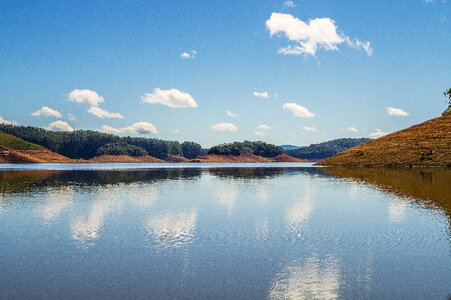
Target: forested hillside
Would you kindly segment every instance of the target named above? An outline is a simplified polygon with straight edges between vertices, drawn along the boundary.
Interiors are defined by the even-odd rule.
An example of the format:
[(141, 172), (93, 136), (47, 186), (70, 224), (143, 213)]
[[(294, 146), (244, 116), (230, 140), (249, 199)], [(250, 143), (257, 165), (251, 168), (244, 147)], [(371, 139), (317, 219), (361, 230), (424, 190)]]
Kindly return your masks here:
[(149, 155), (157, 158), (164, 159), (171, 155), (177, 156), (182, 155), (188, 158), (192, 158), (196, 157), (202, 153), (202, 149), (199, 144), (192, 142), (188, 142), (180, 143), (176, 141), (167, 141), (151, 138), (124, 137), (87, 130), (78, 130), (70, 132), (56, 132), (29, 126), (20, 126), (0, 124), (0, 131), (13, 135), (24, 140), (44, 147), (50, 150), (70, 158), (79, 159), (89, 159), (96, 156), (103, 155), (121, 155), (138, 156)]
[(210, 148), (207, 154), (226, 155), (230, 155), (237, 156), (245, 154), (251, 154), (264, 157), (274, 157), (283, 153), (283, 151), (281, 147), (259, 141), (255, 142), (247, 141), (242, 142), (238, 142), (223, 144)]
[(341, 138), (335, 140), (324, 142), (293, 150), (288, 150), (284, 152), (289, 155), (297, 158), (315, 160), (331, 157), (343, 151), (370, 141), (372, 139), (366, 138)]

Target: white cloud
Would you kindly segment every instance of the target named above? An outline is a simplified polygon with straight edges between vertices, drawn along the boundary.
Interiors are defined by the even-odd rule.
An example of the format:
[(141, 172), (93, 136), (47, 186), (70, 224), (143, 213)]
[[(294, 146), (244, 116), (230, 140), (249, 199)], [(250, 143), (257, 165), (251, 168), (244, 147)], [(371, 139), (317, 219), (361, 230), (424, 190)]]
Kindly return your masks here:
[(386, 135), (389, 134), (385, 132), (377, 128), (376, 127), (376, 131), (369, 134), (369, 137), (374, 138), (378, 138)]
[(271, 127), (265, 124), (262, 124), (258, 126), (257, 129), (264, 130), (272, 129), (271, 128)]
[(77, 120), (76, 119), (76, 117), (72, 114), (68, 114), (67, 117), (68, 115), (68, 120), (73, 121)]
[(219, 123), (212, 125), (211, 128), (217, 131), (218, 131), (225, 132), (223, 131), (233, 132), (237, 131), (237, 127), (233, 124), (229, 123)]
[(348, 127), (343, 130), (346, 132), (353, 133), (357, 133), (360, 131), (356, 128), (351, 126)]
[(104, 98), (101, 96), (96, 92), (92, 90), (86, 89), (74, 89), (74, 90), (70, 92), (68, 96), (69, 100), (70, 101), (75, 102), (79, 104), (87, 104), (91, 106), (97, 106), (102, 103), (104, 102)]
[(301, 105), (294, 103), (286, 103), (281, 107), (284, 109), (290, 110), (296, 118), (297, 117), (303, 118), (310, 117), (314, 117), (314, 114), (311, 112), (305, 107)]
[(290, 14), (276, 13), (272, 13), (270, 18), (266, 22), (266, 26), (270, 33), (271, 37), (277, 34), (282, 34), (294, 44), (277, 50), (281, 54), (290, 55), (310, 55), (315, 56), (317, 51), (321, 49), (328, 51), (338, 51), (338, 45), (345, 42), (354, 48), (363, 49), (369, 55), (373, 54), (370, 42), (362, 41), (355, 39), (353, 41), (343, 33), (338, 33), (335, 21), (329, 18), (318, 18), (310, 20), (306, 23)]
[(104, 125), (100, 127), (101, 132), (109, 134), (118, 134), (124, 131), (121, 130), (123, 129), (117, 128), (116, 128), (106, 125)]
[(100, 129), (102, 132), (110, 134), (130, 133), (135, 134), (158, 134), (159, 132), (157, 128), (153, 124), (146, 122), (138, 122), (124, 128), (116, 128), (106, 125), (101, 126)]
[(234, 113), (229, 111), (226, 111), (226, 114), (231, 117), (235, 117), (238, 115)]
[(34, 112), (30, 115), (34, 116), (38, 117), (39, 116), (48, 117), (52, 117), (61, 118), (62, 117), (61, 113), (53, 109), (46, 106), (43, 107), (35, 112)]
[(254, 131), (254, 134), (259, 137), (264, 137), (265, 136), (265, 132), (262, 130), (257, 130), (259, 131)]
[(154, 104), (162, 104), (172, 108), (181, 108), (190, 107), (194, 108), (198, 106), (196, 102), (189, 93), (185, 93), (180, 91), (176, 89), (162, 90), (158, 88), (155, 88), (152, 93), (148, 93), (143, 96), (142, 97), (143, 102)]
[(356, 38), (353, 40), (348, 37), (345, 37), (345, 40), (348, 45), (353, 48), (363, 50), (368, 56), (372, 56), (373, 52), (373, 50), (369, 41), (362, 41)]
[(102, 109), (96, 106), (93, 106), (89, 108), (88, 113), (89, 113), (99, 118), (111, 118), (122, 119), (125, 117), (119, 113), (112, 113)]
[(317, 132), (317, 129), (315, 127), (305, 126), (303, 128), (302, 126), (302, 130), (310, 132)]
[(5, 119), (2, 117), (0, 117), (0, 124), (12, 125), (16, 125), (17, 123), (14, 121), (9, 121)]
[(268, 92), (264, 91), (265, 92), (253, 92), (253, 95), (260, 98), (269, 98), (269, 96)]
[(157, 129), (153, 124), (146, 122), (138, 122), (124, 129), (128, 132), (139, 134), (157, 134), (159, 133)]
[(387, 111), (388, 115), (393, 116), (408, 116), (409, 114), (409, 113), (399, 108), (389, 107), (387, 107)]
[(297, 6), (297, 5), (294, 1), (290, 0), (286, 1), (283, 4), (284, 7), (293, 8)]
[(180, 55), (181, 58), (186, 59), (194, 59), (196, 56), (197, 55), (197, 51), (193, 50), (192, 50), (188, 52), (182, 52)]
[(68, 123), (64, 121), (59, 120), (51, 123), (50, 123), (46, 129), (54, 131), (74, 131), (74, 130)]

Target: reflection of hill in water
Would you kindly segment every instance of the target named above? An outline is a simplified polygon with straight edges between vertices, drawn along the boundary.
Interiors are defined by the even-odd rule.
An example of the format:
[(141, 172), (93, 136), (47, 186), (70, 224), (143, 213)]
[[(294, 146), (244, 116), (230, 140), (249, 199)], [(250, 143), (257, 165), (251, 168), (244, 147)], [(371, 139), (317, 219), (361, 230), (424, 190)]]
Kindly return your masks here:
[(154, 169), (152, 170), (114, 171), (50, 171), (32, 170), (10, 171), (0, 171), (0, 193), (30, 191), (28, 190), (44, 187), (84, 186), (95, 186), (121, 184), (126, 184), (142, 182), (146, 182), (151, 183), (164, 180), (178, 180), (199, 178), (201, 174), (201, 170), (197, 169)]
[(255, 179), (272, 178), (284, 175), (288, 176), (293, 174), (306, 173), (314, 175), (324, 175), (320, 168), (215, 168), (209, 169), (185, 168), (169, 168), (167, 169), (133, 170), (82, 170), (60, 171), (29, 170), (9, 171), (0, 171), (0, 193), (16, 192), (20, 192), (42, 187), (85, 186), (96, 186), (120, 184), (143, 183), (152, 183), (165, 180), (187, 180), (199, 178), (203, 172), (208, 173), (221, 178), (236, 179)]
[(288, 168), (273, 168), (275, 167), (267, 168), (263, 168), (260, 167), (256, 168), (212, 168), (208, 169), (208, 172), (216, 176), (221, 178), (240, 179), (257, 179), (272, 178), (284, 175), (285, 176), (293, 174), (305, 173), (315, 175), (325, 175), (320, 168), (310, 167)]
[(418, 201), (422, 204), (436, 207), (444, 210), (447, 215), (451, 217), (451, 168), (422, 168), (400, 169), (374, 168), (323, 168), (324, 171), (339, 177), (360, 181), (374, 185), (390, 192), (408, 197)]

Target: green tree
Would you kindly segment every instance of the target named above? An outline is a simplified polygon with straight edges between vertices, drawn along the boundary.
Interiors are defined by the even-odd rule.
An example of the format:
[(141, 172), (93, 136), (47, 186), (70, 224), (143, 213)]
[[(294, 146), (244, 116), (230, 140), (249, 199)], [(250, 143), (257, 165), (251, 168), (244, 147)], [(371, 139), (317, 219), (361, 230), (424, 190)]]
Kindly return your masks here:
[(451, 88), (450, 88), (444, 92), (445, 97), (447, 97), (448, 107), (442, 114), (442, 115), (446, 115), (451, 114)]
[(185, 158), (192, 159), (196, 158), (197, 157), (202, 154), (202, 148), (200, 144), (192, 142), (183, 142), (181, 145), (182, 154)]

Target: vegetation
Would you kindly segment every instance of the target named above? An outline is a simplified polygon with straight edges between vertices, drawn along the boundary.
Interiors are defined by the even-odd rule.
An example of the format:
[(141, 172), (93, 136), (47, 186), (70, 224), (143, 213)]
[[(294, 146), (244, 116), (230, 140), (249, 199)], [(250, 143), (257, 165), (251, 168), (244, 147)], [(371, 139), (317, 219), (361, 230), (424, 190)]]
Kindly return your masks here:
[(343, 138), (311, 145), (310, 146), (297, 149), (284, 151), (289, 155), (297, 158), (314, 160), (318, 159), (322, 159), (326, 158), (331, 157), (343, 151), (367, 142), (372, 139), (366, 138)]
[(193, 159), (199, 156), (203, 153), (203, 149), (202, 149), (201, 145), (198, 144), (193, 142), (183, 142), (181, 145), (182, 154), (185, 158), (192, 159)]
[(242, 142), (237, 142), (225, 144), (218, 145), (213, 147), (209, 149), (208, 154), (224, 155), (228, 155), (239, 156), (245, 154), (252, 154), (264, 157), (274, 157), (283, 153), (283, 151), (281, 147), (259, 141), (255, 142), (247, 141)]
[[(166, 141), (152, 138), (124, 137), (87, 130), (79, 130), (71, 132), (55, 132), (46, 130), (42, 128), (27, 126), (20, 126), (0, 124), (0, 131), (13, 135), (19, 138), (46, 148), (52, 151), (73, 159), (88, 159), (100, 155), (128, 155), (132, 156), (149, 155), (161, 159), (165, 159), (170, 155), (184, 155), (182, 144), (176, 141)], [(199, 144), (189, 142), (185, 146), (185, 152), (190, 158), (197, 153), (197, 149), (202, 149)]]
[(42, 150), (46, 149), (38, 145), (28, 142), (9, 134), (2, 132), (0, 132), (0, 147), (13, 150)]
[(142, 148), (137, 146), (128, 144), (122, 141), (118, 141), (120, 142), (112, 142), (100, 147), (97, 151), (97, 155), (118, 155), (139, 156), (147, 156), (148, 152)]
[(447, 97), (447, 101), (448, 107), (442, 114), (442, 115), (446, 115), (451, 114), (451, 88), (448, 89), (448, 90), (444, 92), (445, 97)]

